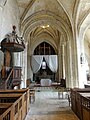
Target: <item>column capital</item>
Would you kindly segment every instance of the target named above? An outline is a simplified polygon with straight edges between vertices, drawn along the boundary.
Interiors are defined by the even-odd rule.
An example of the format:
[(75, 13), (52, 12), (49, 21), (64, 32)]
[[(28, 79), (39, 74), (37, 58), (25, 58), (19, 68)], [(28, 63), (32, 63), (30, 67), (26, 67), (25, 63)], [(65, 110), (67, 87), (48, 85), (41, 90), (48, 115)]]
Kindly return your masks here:
[(66, 46), (67, 43), (65, 41), (63, 42), (62, 42), (60, 46)]

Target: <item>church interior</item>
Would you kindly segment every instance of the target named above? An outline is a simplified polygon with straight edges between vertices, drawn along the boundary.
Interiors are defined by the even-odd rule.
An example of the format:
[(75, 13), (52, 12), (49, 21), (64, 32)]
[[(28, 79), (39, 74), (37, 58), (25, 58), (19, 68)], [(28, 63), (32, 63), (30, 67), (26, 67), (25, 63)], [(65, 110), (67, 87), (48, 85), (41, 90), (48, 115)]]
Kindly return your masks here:
[(90, 120), (90, 0), (0, 0), (0, 120), (61, 120)]

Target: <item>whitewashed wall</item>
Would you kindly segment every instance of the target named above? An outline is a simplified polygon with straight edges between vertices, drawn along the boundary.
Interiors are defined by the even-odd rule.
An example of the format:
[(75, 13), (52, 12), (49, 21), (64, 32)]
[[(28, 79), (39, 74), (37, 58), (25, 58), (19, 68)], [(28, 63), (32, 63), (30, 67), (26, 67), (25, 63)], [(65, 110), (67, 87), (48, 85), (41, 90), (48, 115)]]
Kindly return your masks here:
[(17, 28), (17, 33), (19, 30), (18, 31), (19, 19), (19, 11), (16, 0), (7, 0), (6, 4), (2, 5), (4, 4), (1, 4), (0, 9), (0, 41), (4, 38), (5, 34), (10, 33), (8, 32), (12, 32), (12, 27), (14, 24)]
[[(19, 18), (20, 20), (19, 15), (19, 11), (18, 6), (16, 0), (0, 0), (0, 41), (2, 41), (6, 34), (12, 32), (12, 26), (15, 25), (16, 26), (16, 30), (19, 35)], [(18, 55), (15, 55), (15, 59), (18, 60)], [(2, 58), (2, 54), (0, 54), (0, 58)], [(20, 65), (19, 61), (18, 64)], [(18, 62), (14, 63), (17, 64), (17, 63)], [(1, 67), (1, 62), (0, 65)]]
[[(12, 26), (15, 25), (16, 27), (16, 31), (18, 35), (20, 35), (19, 30), (19, 24), (20, 20), (19, 11), (18, 5), (16, 0), (0, 0), (0, 42), (2, 41), (6, 34), (11, 33), (12, 31)], [(27, 58), (26, 57), (26, 53), (24, 57), (24, 52), (22, 53), (15, 53), (14, 56), (14, 66), (20, 66), (24, 69), (21, 71), (26, 71), (23, 73), (25, 73), (22, 77), (24, 78), (23, 82), (24, 82), (23, 88), (24, 87), (26, 86), (26, 82), (25, 81), (27, 77), (26, 75), (27, 73), (27, 67), (24, 66), (28, 63), (24, 62)], [(1, 59), (0, 66), (0, 70), (3, 63), (3, 54), (4, 53), (0, 52), (0, 61)], [(20, 60), (22, 59), (23, 61)], [(22, 58), (23, 56), (23, 60)]]

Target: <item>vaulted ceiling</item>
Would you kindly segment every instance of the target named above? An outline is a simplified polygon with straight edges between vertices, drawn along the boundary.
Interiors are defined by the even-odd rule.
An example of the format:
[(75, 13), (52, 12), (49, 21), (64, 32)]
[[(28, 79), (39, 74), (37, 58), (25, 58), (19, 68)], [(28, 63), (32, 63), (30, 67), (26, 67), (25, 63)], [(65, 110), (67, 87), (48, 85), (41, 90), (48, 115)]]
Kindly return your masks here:
[(61, 15), (63, 18), (65, 15), (66, 14), (62, 15), (64, 14), (58, 14), (63, 12), (61, 11), (64, 11), (67, 15), (67, 16), (71, 18), (76, 15), (78, 15), (75, 13), (79, 13), (78, 14), (79, 19), (81, 19), (87, 14), (88, 14), (89, 11), (90, 13), (90, 0), (52, 0), (54, 1), (50, 0), (44, 0), (46, 1), (42, 0), (17, 0), (20, 12), (21, 19), (24, 15), (24, 18), (28, 12), (32, 7), (33, 5), (34, 7), (34, 8), (32, 12), (29, 14), (32, 14), (37, 11), (42, 10), (47, 10), (54, 11), (54, 13)]
[[(34, 39), (34, 38), (39, 37), (45, 34), (50, 38), (50, 37), (56, 41), (56, 44), (58, 44), (58, 39), (63, 32), (67, 32), (70, 28), (72, 32), (72, 27), (73, 25), (77, 25), (78, 31), (79, 32), (81, 26), (85, 30), (90, 23), (90, 19), (87, 18), (90, 18), (90, 0), (17, 0), (19, 8), (20, 14), (21, 25), (25, 27), (21, 29), (25, 32), (26, 32), (26, 36), (28, 36)], [(48, 28), (44, 29), (40, 26), (42, 25), (46, 25), (47, 24), (51, 25)], [(60, 32), (57, 25), (61, 24), (60, 28), (62, 29)], [(88, 33), (87, 31), (86, 36), (89, 36), (90, 29), (88, 29)], [(30, 25), (33, 24), (34, 24), (34, 27)], [(90, 39), (90, 37), (86, 37), (89, 39)], [(56, 23), (53, 21), (56, 20)], [(38, 25), (36, 24), (38, 21)], [(40, 21), (42, 22), (39, 22)]]

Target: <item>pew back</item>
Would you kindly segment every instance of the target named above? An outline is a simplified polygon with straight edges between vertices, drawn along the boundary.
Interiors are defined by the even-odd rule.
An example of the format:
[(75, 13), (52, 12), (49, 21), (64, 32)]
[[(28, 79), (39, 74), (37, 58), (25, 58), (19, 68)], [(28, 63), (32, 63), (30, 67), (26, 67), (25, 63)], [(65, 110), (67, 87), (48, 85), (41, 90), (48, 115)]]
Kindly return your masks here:
[(2, 90), (0, 92), (0, 103), (5, 104), (6, 104), (7, 107), (4, 109), (4, 105), (2, 105), (3, 107), (3, 111), (1, 111), (0, 118), (0, 120), (5, 120), (3, 119), (8, 120), (23, 120), (25, 117), (27, 113), (29, 108), (28, 109), (29, 103), (29, 89), (23, 89), (21, 90), (4, 90), (6, 91)]
[(82, 120), (90, 120), (90, 95), (89, 98), (87, 97), (82, 96)]
[[(29, 97), (30, 96), (29, 88), (24, 88), (24, 89), (16, 89), (16, 90), (0, 90), (0, 94), (2, 96), (2, 94), (7, 94), (9, 96), (10, 95), (10, 98), (11, 96), (15, 96), (15, 94), (18, 94), (18, 96), (23, 94), (23, 93), (26, 93), (25, 98), (27, 101), (26, 102), (27, 105), (26, 106), (27, 106), (27, 113), (29, 109), (29, 105), (30, 105), (30, 97)], [(14, 98), (12, 100), (14, 100)], [(16, 98), (16, 99), (18, 99)], [(12, 95), (11, 95), (12, 94)], [(17, 96), (17, 95), (16, 95)]]
[(71, 89), (71, 106), (72, 110), (76, 113), (77, 112), (76, 107), (77, 109), (76, 101), (79, 99), (77, 94), (80, 93), (89, 93), (90, 91), (90, 89), (88, 88), (82, 89), (78, 88), (75, 88)]
[(81, 120), (82, 120), (82, 104), (81, 106), (82, 102), (82, 99), (81, 94), (86, 95), (87, 93), (87, 96), (90, 96), (90, 89), (89, 88), (85, 89), (80, 89), (74, 88), (76, 89), (71, 89), (71, 107), (74, 112), (80, 119)]

